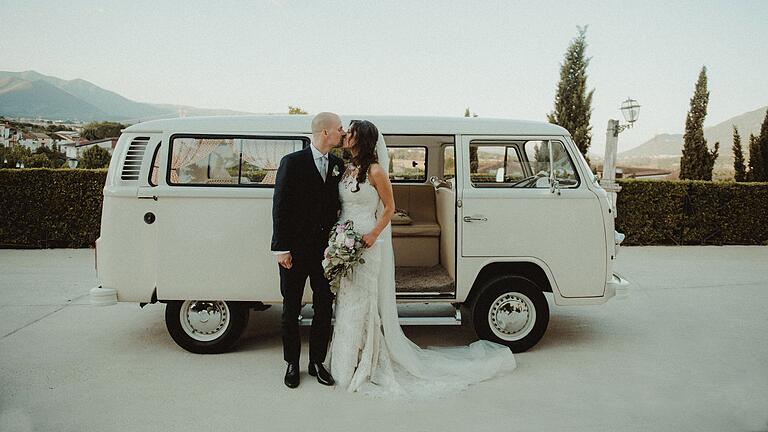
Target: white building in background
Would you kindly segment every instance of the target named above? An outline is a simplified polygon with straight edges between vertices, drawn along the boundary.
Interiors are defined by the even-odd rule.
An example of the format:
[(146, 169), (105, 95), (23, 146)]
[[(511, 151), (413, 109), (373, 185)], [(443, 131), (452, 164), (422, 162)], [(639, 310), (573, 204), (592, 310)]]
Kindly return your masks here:
[(18, 142), (22, 137), (22, 133), (18, 129), (11, 126), (7, 124), (0, 123), (0, 144), (6, 147), (10, 147), (18, 143)]
[(83, 152), (94, 146), (100, 147), (108, 151), (110, 156), (119, 138), (105, 138), (105, 139), (86, 141), (82, 141), (70, 144), (62, 144), (61, 151), (65, 152), (68, 160), (79, 160)]
[(75, 131), (60, 131), (52, 134), (52, 138), (54, 139), (54, 143), (60, 145), (71, 145), (75, 144), (80, 140), (80, 136), (79, 132)]
[(51, 137), (43, 133), (33, 132), (23, 132), (22, 137), (19, 141), (18, 144), (27, 148), (34, 152), (38, 148), (43, 145), (51, 147), (54, 141)]

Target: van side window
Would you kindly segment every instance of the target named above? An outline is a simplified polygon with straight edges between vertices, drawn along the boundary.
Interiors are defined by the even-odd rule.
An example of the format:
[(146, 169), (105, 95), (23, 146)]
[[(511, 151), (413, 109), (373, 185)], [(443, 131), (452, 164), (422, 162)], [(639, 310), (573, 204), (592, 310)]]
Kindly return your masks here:
[[(526, 141), (525, 148), (526, 155), (532, 174), (548, 178), (550, 170), (549, 153), (549, 144), (552, 143), (552, 150), (553, 164), (555, 177), (559, 180), (561, 188), (573, 188), (578, 186), (579, 182), (579, 178), (576, 169), (565, 148), (563, 143), (559, 141)], [(549, 188), (549, 181), (539, 181), (534, 183), (533, 187)]]
[(160, 146), (162, 145), (158, 144), (155, 149), (152, 160), (151, 165), (150, 177), (148, 181), (149, 185), (153, 187), (157, 186), (158, 184), (159, 161), (158, 157), (159, 153)]
[(448, 179), (455, 178), (455, 147), (452, 145), (448, 145), (444, 147), (443, 154), (443, 167), (442, 178), (446, 180)]
[(426, 169), (427, 151), (426, 147), (419, 147), (415, 146), (409, 147), (401, 147), (403, 146), (392, 147), (388, 146), (389, 162), (389, 177), (392, 182), (413, 182), (415, 181), (422, 182), (426, 181)]
[(171, 161), (169, 169), (169, 185), (252, 185), (271, 186), (275, 184), (276, 172), (282, 157), (301, 147), (302, 138), (214, 137), (174, 137), (171, 142)]
[(474, 187), (494, 187), (503, 186), (510, 187), (517, 182), (525, 178), (519, 150), (517, 144), (478, 144), (472, 143), (469, 148), (470, 158), (470, 181)]

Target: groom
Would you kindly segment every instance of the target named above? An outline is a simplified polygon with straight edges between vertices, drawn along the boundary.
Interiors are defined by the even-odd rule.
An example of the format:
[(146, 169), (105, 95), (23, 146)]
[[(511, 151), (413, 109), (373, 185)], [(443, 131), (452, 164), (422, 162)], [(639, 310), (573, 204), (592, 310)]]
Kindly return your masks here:
[(312, 122), (313, 141), (307, 148), (284, 156), (277, 172), (273, 201), (273, 231), (271, 249), (276, 256), (279, 265), (281, 293), (283, 297), (282, 332), (284, 360), (288, 363), (284, 381), (290, 389), (299, 386), (299, 362), (301, 347), (298, 318), (305, 285), (308, 276), (313, 293), (313, 304), (314, 314), (310, 335), (309, 374), (325, 385), (333, 385), (334, 381), (329, 372), (323, 367), (331, 334), (331, 324), (333, 296), (321, 264), (331, 228), (336, 221), (340, 207), (338, 185), (343, 169), (342, 159), (328, 153), (332, 148), (340, 146), (345, 133), (339, 115), (324, 112), (316, 115)]

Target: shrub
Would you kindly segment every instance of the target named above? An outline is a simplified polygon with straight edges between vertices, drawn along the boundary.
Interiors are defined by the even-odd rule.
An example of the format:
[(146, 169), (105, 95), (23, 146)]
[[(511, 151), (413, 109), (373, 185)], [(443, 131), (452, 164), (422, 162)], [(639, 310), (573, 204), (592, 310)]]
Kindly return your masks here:
[(81, 168), (88, 169), (93, 169), (108, 168), (111, 157), (110, 153), (106, 150), (98, 146), (93, 146), (84, 151), (81, 157)]
[(753, 245), (768, 244), (768, 225), (765, 221), (768, 210), (768, 183), (749, 183), (690, 181), (621, 180), (622, 191), (618, 195), (616, 229), (627, 235), (624, 245), (698, 244), (734, 244)]
[(0, 170), (0, 247), (35, 248), (62, 247), (91, 247), (99, 234), (103, 189), (106, 179), (106, 170), (57, 170), (42, 168), (43, 169)]
[[(768, 214), (768, 183), (750, 183), (687, 181), (620, 180), (623, 189), (618, 195), (617, 230), (626, 234), (625, 245), (722, 244), (768, 244), (768, 225), (765, 221)], [(0, 247), (35, 248), (62, 247), (91, 247), (99, 235), (104, 184), (106, 180), (106, 170), (56, 170), (43, 168), (39, 169), (0, 169)]]

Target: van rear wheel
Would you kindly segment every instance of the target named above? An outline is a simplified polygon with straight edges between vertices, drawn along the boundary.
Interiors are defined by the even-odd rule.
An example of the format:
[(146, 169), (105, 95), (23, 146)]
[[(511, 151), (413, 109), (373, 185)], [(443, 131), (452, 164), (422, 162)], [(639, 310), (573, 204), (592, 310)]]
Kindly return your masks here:
[(165, 314), (166, 327), (174, 341), (181, 347), (188, 351), (199, 354), (214, 354), (229, 351), (235, 344), (247, 326), (249, 315), (249, 309), (246, 303), (226, 301), (193, 300), (167, 302)]
[(488, 282), (483, 288), (472, 309), (472, 317), (475, 330), (479, 338), (499, 343), (508, 346), (514, 353), (523, 352), (531, 348), (544, 336), (549, 320), (549, 309), (547, 301), (541, 289), (533, 282), (525, 277), (517, 276), (502, 276)]

